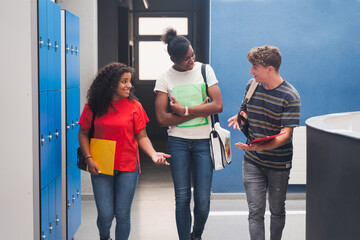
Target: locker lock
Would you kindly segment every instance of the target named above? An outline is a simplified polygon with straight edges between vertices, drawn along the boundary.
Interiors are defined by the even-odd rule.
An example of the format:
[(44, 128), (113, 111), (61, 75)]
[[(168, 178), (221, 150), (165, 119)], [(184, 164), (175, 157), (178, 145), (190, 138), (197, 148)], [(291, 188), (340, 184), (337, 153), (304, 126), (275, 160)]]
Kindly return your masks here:
[(51, 225), (51, 222), (50, 224), (50, 228), (49, 226), (50, 234), (52, 232), (53, 228)]
[(77, 197), (79, 197), (80, 193), (78, 189), (77, 192)]
[(41, 136), (41, 140), (40, 138), (41, 142), (41, 145), (43, 145), (45, 141), (44, 137), (43, 136), (42, 134)]
[(74, 128), (75, 125), (73, 121), (72, 122), (71, 126)]
[(42, 235), (42, 239), (46, 239), (46, 236), (43, 231)]
[(75, 201), (75, 197), (76, 196), (72, 195), (72, 200), (73, 204)]
[(69, 209), (71, 205), (69, 200), (67, 205), (68, 209)]
[(74, 49), (72, 45), (71, 47), (71, 54), (75, 53), (74, 52)]
[(76, 46), (76, 51), (75, 52), (77, 56), (79, 51), (77, 47)]
[(42, 39), (42, 37), (40, 37), (40, 42), (39, 40), (40, 47), (41, 49), (44, 43)]
[(56, 41), (55, 42), (55, 51), (57, 51), (58, 47), (58, 45)]
[(66, 44), (66, 53), (68, 53), (70, 49), (68, 46), (68, 44)]
[(66, 127), (68, 131), (70, 128), (70, 126), (68, 125)]
[(59, 133), (57, 129), (56, 130), (56, 134), (55, 132), (56, 139), (59, 135)]
[(56, 219), (56, 224), (58, 225), (60, 221), (59, 217), (58, 216), (57, 214)]
[(48, 40), (48, 47), (49, 51), (51, 47), (51, 43), (49, 38)]
[(49, 137), (48, 135), (49, 141), (50, 142), (51, 141), (52, 137), (51, 133), (49, 131)]

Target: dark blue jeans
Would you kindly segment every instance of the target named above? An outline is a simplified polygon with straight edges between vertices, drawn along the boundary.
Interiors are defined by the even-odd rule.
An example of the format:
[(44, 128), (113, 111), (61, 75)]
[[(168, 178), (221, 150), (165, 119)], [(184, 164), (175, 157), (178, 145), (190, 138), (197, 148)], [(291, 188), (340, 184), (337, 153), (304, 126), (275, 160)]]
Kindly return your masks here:
[(249, 210), (249, 218), (248, 216), (250, 236), (251, 240), (265, 240), (264, 217), (266, 205), (266, 192), (268, 188), (268, 198), (271, 215), (270, 232), (271, 236), (270, 237), (271, 240), (280, 240), (282, 236), (282, 232), (285, 225), (285, 205), (286, 195), (290, 171), (275, 170), (259, 167), (244, 160), (243, 163), (243, 182), (245, 187)]
[(171, 154), (170, 165), (174, 184), (176, 205), (176, 219), (178, 234), (180, 240), (189, 240), (192, 220), (190, 211), (191, 191), (191, 177), (192, 177), (194, 192), (194, 221), (193, 232), (195, 236), (201, 236), (210, 211), (210, 199), (213, 169), (210, 156), (209, 139), (186, 139), (168, 136), (168, 153)]
[(130, 221), (131, 207), (139, 175), (138, 168), (133, 172), (114, 171), (114, 176), (106, 175), (101, 174), (97, 176), (93, 175), (91, 177), (95, 200), (98, 213), (97, 224), (99, 231), (100, 239), (108, 239), (110, 236), (110, 230), (113, 219), (116, 218), (115, 240), (124, 240), (128, 239), (130, 232)]

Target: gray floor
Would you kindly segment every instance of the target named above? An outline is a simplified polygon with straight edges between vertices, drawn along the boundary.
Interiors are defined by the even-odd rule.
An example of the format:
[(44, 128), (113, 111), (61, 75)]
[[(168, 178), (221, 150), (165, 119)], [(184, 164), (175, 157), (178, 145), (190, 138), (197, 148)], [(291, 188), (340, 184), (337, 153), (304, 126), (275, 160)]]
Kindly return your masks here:
[[(142, 168), (142, 173), (140, 177), (132, 209), (132, 228), (129, 240), (177, 240), (177, 235), (174, 212), (175, 210), (173, 187), (169, 168), (164, 166), (159, 166), (155, 167), (148, 163), (143, 163)], [(211, 211), (203, 236), (203, 240), (233, 240), (237, 239), (246, 240), (250, 239), (248, 233), (247, 210), (247, 204), (244, 195), (223, 195), (213, 194), (211, 204)], [(290, 195), (286, 203), (287, 213), (287, 220), (283, 235), (284, 240), (305, 240), (305, 204), (304, 195), (299, 195)], [(98, 240), (98, 233), (96, 225), (96, 209), (95, 204), (91, 197), (87, 197), (88, 200), (82, 200), (82, 223), (74, 238), (76, 240)], [(267, 211), (265, 220), (266, 228), (266, 239), (269, 239), (269, 215)], [(114, 240), (115, 240), (114, 233), (114, 223), (110, 233)]]

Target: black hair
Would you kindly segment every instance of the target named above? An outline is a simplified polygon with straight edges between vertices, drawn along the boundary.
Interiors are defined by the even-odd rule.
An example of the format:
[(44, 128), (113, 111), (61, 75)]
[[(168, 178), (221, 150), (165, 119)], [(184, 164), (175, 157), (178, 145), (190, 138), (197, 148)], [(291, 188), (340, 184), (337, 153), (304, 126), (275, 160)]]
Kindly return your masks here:
[[(98, 117), (106, 115), (108, 111), (109, 107), (112, 107), (112, 103), (113, 95), (117, 89), (120, 78), (123, 73), (131, 73), (133, 76), (134, 69), (124, 64), (115, 62), (107, 65), (100, 69), (96, 77), (92, 83), (87, 93), (88, 104), (93, 113)], [(134, 93), (134, 89), (133, 86), (130, 90), (130, 94), (128, 98), (131, 100), (133, 99), (137, 100), (137, 99)]]
[(185, 37), (183, 36), (178, 36), (176, 30), (172, 28), (168, 28), (162, 36), (161, 39), (166, 45), (167, 43), (167, 50), (170, 56), (174, 57), (176, 59), (182, 58), (187, 55), (188, 50), (191, 45), (190, 41)]

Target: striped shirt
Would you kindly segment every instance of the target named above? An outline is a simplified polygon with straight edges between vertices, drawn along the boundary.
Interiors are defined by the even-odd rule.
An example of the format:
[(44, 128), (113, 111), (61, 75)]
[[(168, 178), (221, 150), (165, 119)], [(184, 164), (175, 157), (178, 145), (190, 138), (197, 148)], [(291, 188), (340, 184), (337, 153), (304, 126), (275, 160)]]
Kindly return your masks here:
[[(300, 96), (294, 87), (289, 83), (285, 81), (276, 88), (271, 90), (266, 90), (261, 83), (258, 86), (248, 104), (242, 103), (240, 110), (247, 111), (249, 123), (249, 137), (248, 141), (273, 135), (280, 133), (281, 129), (285, 127), (291, 127), (293, 128), (299, 126), (300, 114)], [(287, 143), (277, 148), (261, 151), (249, 151), (245, 150), (244, 156), (246, 161), (261, 167), (265, 167), (273, 169), (286, 170), (291, 170), (293, 150), (292, 139), (290, 139)], [(245, 95), (249, 87), (254, 79), (252, 79), (247, 83)]]

